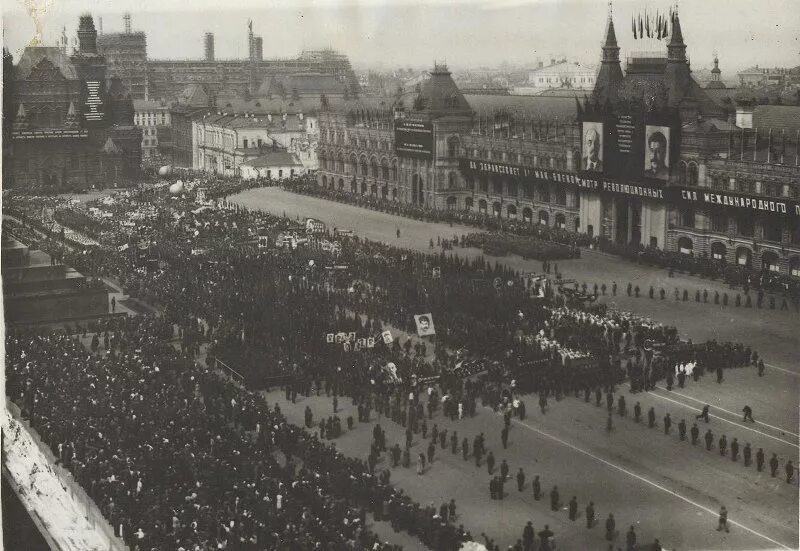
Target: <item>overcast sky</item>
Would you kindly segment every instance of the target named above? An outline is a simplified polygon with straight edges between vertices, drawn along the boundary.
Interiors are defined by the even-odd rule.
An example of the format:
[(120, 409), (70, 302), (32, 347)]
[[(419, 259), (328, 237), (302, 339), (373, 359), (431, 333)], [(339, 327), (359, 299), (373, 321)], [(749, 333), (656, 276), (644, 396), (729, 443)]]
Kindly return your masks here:
[[(238, 0), (234, 2), (189, 0), (6, 0), (3, 4), (3, 41), (16, 58), (35, 35), (36, 26), (27, 5), (45, 6), (39, 20), (45, 46), (54, 44), (65, 25), (68, 37), (75, 37), (79, 14), (88, 11), (94, 15), (96, 28), (102, 16), (104, 32), (121, 32), (123, 11), (131, 11), (134, 30), (146, 31), (149, 58), (200, 58), (203, 54), (203, 35), (207, 30), (215, 33), (216, 58), (233, 58), (247, 56), (246, 27), (248, 17), (253, 19), (254, 32), (263, 36), (264, 57), (294, 57), (304, 48), (332, 47), (348, 55), (355, 66), (430, 67), (434, 60), (445, 60), (453, 68), (529, 63), (561, 56), (597, 64), (609, 6), (606, 0), (437, 0), (423, 1), (337, 0)], [(731, 78), (735, 70), (750, 66), (800, 66), (800, 1), (794, 0), (685, 0), (680, 3), (681, 24), (693, 68), (710, 67), (714, 50), (718, 51), (724, 77)], [(630, 26), (632, 14), (659, 9), (666, 13), (671, 3), (663, 0), (617, 0), (612, 9), (623, 58), (627, 52), (651, 48), (633, 39)]]

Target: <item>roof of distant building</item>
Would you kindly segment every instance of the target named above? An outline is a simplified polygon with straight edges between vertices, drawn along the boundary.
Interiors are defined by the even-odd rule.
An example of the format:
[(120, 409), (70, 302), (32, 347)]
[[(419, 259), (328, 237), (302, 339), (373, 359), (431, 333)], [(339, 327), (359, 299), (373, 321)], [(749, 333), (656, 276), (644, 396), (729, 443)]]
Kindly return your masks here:
[(157, 100), (133, 99), (134, 111), (153, 111), (168, 110), (169, 108), (165, 101), (161, 100)]
[(209, 99), (207, 94), (202, 86), (198, 84), (189, 84), (178, 97), (177, 103), (191, 107), (207, 107), (209, 103)]
[(296, 155), (284, 150), (267, 150), (265, 153), (254, 159), (243, 162), (242, 164), (257, 168), (302, 166), (301, 162)]
[(717, 118), (704, 118), (683, 125), (682, 130), (687, 132), (711, 133), (716, 132), (727, 132), (737, 128), (735, 125), (725, 120)]
[(76, 80), (78, 77), (76, 69), (67, 55), (59, 47), (51, 47), (31, 46), (25, 48), (16, 68), (15, 80), (24, 80), (28, 78), (33, 70), (42, 60), (47, 59), (52, 63), (67, 80)]
[(277, 96), (284, 94), (290, 99), (295, 91), (300, 96), (318, 96), (324, 93), (330, 95), (343, 94), (345, 90), (345, 84), (337, 80), (333, 74), (313, 73), (299, 73), (280, 77), (272, 77), (265, 79), (255, 94), (266, 98), (270, 95)]
[(300, 132), (306, 130), (303, 122), (297, 115), (287, 115), (285, 122), (282, 116), (273, 116), (271, 122), (268, 115), (246, 116), (239, 114), (224, 112), (214, 113), (198, 119), (206, 124), (220, 127), (236, 129), (245, 129), (250, 128), (263, 129), (274, 132)]
[(724, 87), (724, 82), (722, 87), (706, 87), (704, 91), (707, 97), (709, 97), (716, 105), (723, 107), (731, 107), (735, 96), (738, 90), (737, 88)]
[(588, 65), (577, 62), (573, 62), (562, 60), (555, 63), (541, 67), (535, 68), (529, 71), (530, 76), (539, 73), (551, 73), (556, 72), (562, 74), (583, 74), (596, 72), (597, 67), (593, 65)]
[(753, 127), (758, 128), (778, 128), (795, 130), (800, 130), (800, 106), (763, 105), (759, 105), (755, 107), (753, 114)]
[(529, 116), (535, 119), (548, 120), (557, 119), (565, 121), (577, 119), (577, 105), (574, 97), (552, 96), (542, 96), (466, 95), (465, 97), (474, 111), (478, 113), (505, 110)]
[(450, 72), (445, 65), (437, 65), (430, 72), (430, 77), (414, 86), (412, 91), (406, 92), (396, 100), (396, 104), (402, 104), (406, 111), (424, 113), (434, 117), (449, 115), (471, 115), (471, 108), (464, 95), (453, 80)]

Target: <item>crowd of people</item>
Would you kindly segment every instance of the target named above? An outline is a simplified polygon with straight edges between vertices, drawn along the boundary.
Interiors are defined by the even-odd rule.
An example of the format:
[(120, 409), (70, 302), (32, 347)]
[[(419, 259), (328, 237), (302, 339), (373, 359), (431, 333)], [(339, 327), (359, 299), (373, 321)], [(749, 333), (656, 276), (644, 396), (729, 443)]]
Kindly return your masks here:
[[(535, 223), (531, 220), (505, 219), (491, 212), (468, 210), (439, 209), (424, 205), (409, 205), (376, 196), (361, 195), (342, 190), (324, 188), (312, 180), (302, 180), (280, 185), (291, 192), (315, 196), (429, 222), (454, 223), (468, 225), (490, 231), (498, 231), (511, 235), (532, 237), (558, 244), (567, 245), (571, 250), (580, 247), (589, 247), (634, 261), (652, 264), (671, 271), (679, 271), (714, 279), (719, 279), (734, 287), (742, 287), (746, 296), (751, 289), (787, 298), (800, 312), (800, 278), (728, 263), (705, 255), (698, 256), (666, 251), (656, 247), (639, 244), (619, 244), (608, 238)], [(534, 258), (547, 259), (547, 247), (533, 247), (544, 251)]]
[(367, 511), (413, 533), (433, 549), (456, 550), (469, 535), (392, 487), (385, 476), (376, 476), (364, 461), (348, 458), (322, 440), (288, 423), (277, 406), (270, 407), (259, 395), (225, 380), (169, 344), (175, 327), (163, 318), (140, 316), (135, 318), (111, 320), (97, 328), (108, 336), (101, 353), (93, 353), (79, 337), (57, 332), (13, 331), (6, 336), (8, 392), (57, 457), (96, 502), (117, 533), (135, 551), (163, 550), (350, 549), (396, 550), (395, 546), (383, 543), (366, 526)]
[[(282, 414), (245, 389), (220, 381), (213, 371), (193, 361), (201, 343), (207, 344), (208, 355), (236, 368), (250, 390), (269, 388), (278, 379), (293, 392), (330, 385), (334, 396), (349, 396), (365, 407), (380, 408), (396, 421), (421, 430), (426, 414), (408, 393), (422, 380), (436, 379), (450, 417), (473, 415), (477, 400), (497, 408), (533, 391), (543, 398), (613, 386), (626, 379), (644, 388), (666, 378), (677, 361), (694, 363), (696, 373), (747, 364), (743, 344), (708, 342), (682, 348), (676, 330), (624, 312), (571, 303), (557, 289), (480, 258), (468, 262), (456, 255), (429, 255), (353, 237), (325, 236), (341, 246), (327, 251), (310, 241), (304, 246), (276, 246), (278, 233), (304, 232), (303, 222), (237, 208), (199, 207), (188, 197), (169, 197), (163, 188), (119, 198), (110, 206), (117, 220), (136, 219), (135, 228), (98, 219), (82, 229), (101, 238), (99, 247), (60, 247), (62, 261), (87, 273), (115, 278), (128, 293), (164, 311), (160, 319), (141, 317), (111, 328), (104, 354), (96, 354), (67, 334), (9, 334), (10, 393), (126, 538), (140, 549), (193, 548), (215, 542), (231, 549), (262, 548), (265, 541), (311, 550), (322, 540), (341, 550), (377, 544), (376, 536), (364, 528), (363, 509), (388, 515), (396, 526), (413, 532), (434, 549), (452, 550), (471, 535), (381, 481), (369, 463), (348, 459), (317, 437), (287, 423)], [(416, 333), (414, 314), (431, 313), (436, 327), (436, 353), (430, 359), (423, 341), (401, 336)], [(13, 204), (19, 217), (33, 224), (42, 208), (34, 200)], [(206, 195), (217, 193), (214, 182), (205, 182)], [(326, 437), (344, 430), (334, 422)], [(181, 353), (167, 341), (179, 338)], [(58, 248), (57, 238), (45, 244)], [(287, 461), (276, 459), (278, 449)]]

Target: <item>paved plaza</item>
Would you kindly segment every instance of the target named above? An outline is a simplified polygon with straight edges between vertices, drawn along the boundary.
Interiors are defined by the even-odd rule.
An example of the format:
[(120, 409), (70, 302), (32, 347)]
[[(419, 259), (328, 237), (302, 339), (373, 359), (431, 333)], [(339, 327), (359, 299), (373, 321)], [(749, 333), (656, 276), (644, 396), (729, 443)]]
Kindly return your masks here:
[[(625, 532), (634, 524), (640, 542), (651, 543), (657, 536), (667, 549), (751, 549), (796, 548), (798, 531), (797, 482), (787, 486), (782, 473), (787, 459), (797, 464), (800, 373), (795, 335), (800, 334), (800, 317), (796, 313), (674, 301), (671, 289), (703, 290), (737, 293), (723, 284), (679, 274), (669, 279), (667, 272), (588, 251), (580, 259), (558, 262), (563, 276), (592, 284), (618, 282), (618, 295), (602, 298), (610, 304), (678, 327), (683, 338), (743, 341), (757, 349), (769, 367), (763, 378), (749, 368), (727, 370), (722, 384), (709, 375), (696, 382), (688, 380), (685, 388), (632, 394), (625, 384), (616, 394), (625, 396), (629, 412), (637, 400), (645, 413), (653, 406), (658, 422), (654, 429), (614, 414), (614, 431), (606, 432), (606, 409), (572, 396), (551, 404), (545, 415), (537, 410), (535, 397), (528, 397), (528, 418), (514, 419), (508, 451), (502, 449), (499, 436), (503, 420), (492, 411), (481, 407), (476, 418), (453, 422), (439, 418), (433, 421), (470, 439), (482, 431), (498, 461), (507, 458), (512, 477), (521, 466), (527, 475), (526, 490), (517, 492), (515, 479), (506, 484), (507, 500), (489, 500), (487, 470), (437, 448), (437, 461), (420, 477), (414, 467), (393, 469), (392, 480), (422, 503), (436, 503), (454, 498), (461, 506), (459, 520), (478, 537), (483, 530), (504, 546), (515, 543), (528, 519), (538, 531), (549, 523), (562, 549), (607, 549), (602, 526), (609, 512), (614, 514), (620, 534), (613, 546), (623, 546)], [(421, 222), (346, 205), (288, 193), (274, 187), (247, 191), (229, 199), (242, 205), (292, 217), (313, 217), (362, 237), (429, 252), (429, 240), (477, 231), (473, 228)], [(764, 450), (768, 460), (775, 452), (781, 464), (776, 478), (732, 458), (704, 450), (701, 437), (711, 428), (715, 441), (722, 435)], [(590, 499), (595, 503), (599, 525), (588, 531), (583, 518), (570, 522), (565, 510), (550, 512), (549, 491), (557, 484), (563, 505), (575, 494), (581, 513)], [(302, 425), (303, 408), (310, 405), (316, 419), (332, 414), (331, 399), (313, 397), (288, 405), (278, 391), (267, 398), (279, 402), (292, 420)], [(342, 452), (363, 458), (368, 454), (372, 425), (359, 424), (336, 441)], [(699, 422), (701, 441), (697, 446), (678, 440), (677, 421), (685, 418), (690, 428), (703, 404), (711, 405), (711, 423)], [(506, 256), (498, 261), (525, 272), (541, 272), (541, 262)], [(731, 534), (716, 532), (716, 515), (723, 504), (730, 510)], [(403, 439), (403, 428), (383, 418), (390, 446)], [(538, 473), (546, 496), (534, 502), (529, 481)], [(741, 409), (746, 404), (752, 406), (757, 423), (741, 423)], [(646, 298), (649, 285), (667, 290), (667, 300)], [(624, 291), (629, 281), (643, 289), (642, 298), (628, 297)], [(672, 432), (665, 436), (661, 421), (668, 412), (673, 420)], [(455, 249), (454, 254), (471, 257), (482, 253), (477, 249)], [(346, 400), (341, 400), (343, 420), (355, 410)], [(417, 434), (412, 457), (424, 449)]]

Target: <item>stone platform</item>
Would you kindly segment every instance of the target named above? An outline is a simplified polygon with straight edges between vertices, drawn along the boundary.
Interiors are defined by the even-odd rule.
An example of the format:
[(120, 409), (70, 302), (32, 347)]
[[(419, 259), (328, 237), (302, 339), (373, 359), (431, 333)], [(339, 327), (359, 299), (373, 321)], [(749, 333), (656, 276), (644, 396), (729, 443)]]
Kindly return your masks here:
[(3, 235), (2, 242), (2, 267), (5, 321), (10, 324), (32, 324), (79, 320), (104, 317), (109, 314), (108, 291), (104, 285), (97, 285), (72, 268), (52, 261), (51, 257), (42, 251), (31, 249), (11, 236)]

